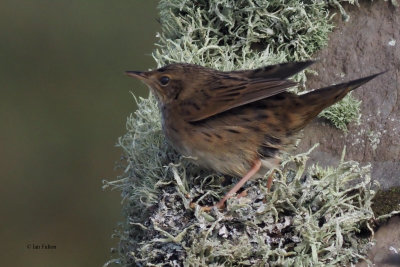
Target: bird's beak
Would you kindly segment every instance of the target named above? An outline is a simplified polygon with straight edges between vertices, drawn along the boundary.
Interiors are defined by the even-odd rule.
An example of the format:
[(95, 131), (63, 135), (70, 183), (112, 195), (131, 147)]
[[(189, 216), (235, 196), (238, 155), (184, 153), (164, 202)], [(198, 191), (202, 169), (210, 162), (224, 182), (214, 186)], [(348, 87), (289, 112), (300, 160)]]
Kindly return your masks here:
[(135, 71), (125, 71), (125, 74), (129, 76), (137, 79), (141, 81), (146, 85), (151, 88), (156, 87), (156, 86), (151, 78), (151, 73), (147, 72)]
[(147, 77), (144, 72), (136, 71), (125, 71), (126, 76), (127, 75), (143, 81), (146, 81), (147, 79)]

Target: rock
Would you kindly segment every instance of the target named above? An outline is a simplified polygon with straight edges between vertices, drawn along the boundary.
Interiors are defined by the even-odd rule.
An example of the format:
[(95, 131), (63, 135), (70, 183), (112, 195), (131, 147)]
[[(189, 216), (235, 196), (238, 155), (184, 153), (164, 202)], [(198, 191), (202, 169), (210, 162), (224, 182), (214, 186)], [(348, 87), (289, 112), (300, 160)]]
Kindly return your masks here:
[(351, 123), (347, 134), (335, 128), (323, 119), (317, 119), (305, 129), (303, 139), (299, 146), (299, 151), (306, 151), (313, 143), (321, 143), (313, 153), (311, 158), (323, 165), (331, 165), (339, 160), (343, 148), (346, 144), (346, 159), (352, 159), (366, 164), (371, 162), (373, 167), (372, 177), (380, 183), (384, 190), (394, 186), (400, 186), (400, 52), (400, 21), (399, 10), (389, 3), (381, 1), (362, 1), (359, 7), (346, 4), (345, 9), (350, 16), (350, 21), (344, 23), (338, 13), (335, 18), (337, 27), (330, 36), (329, 45), (314, 56), (321, 60), (312, 67), (319, 72), (318, 76), (309, 77), (308, 88), (318, 88), (335, 83), (339, 83), (387, 70), (389, 71), (353, 92), (353, 96), (362, 101), (362, 116), (359, 124)]
[[(353, 92), (354, 97), (363, 101), (361, 106), (362, 116), (359, 124), (353, 123), (348, 126), (349, 131), (347, 134), (335, 128), (323, 119), (317, 119), (304, 130), (304, 137), (299, 145), (299, 151), (305, 151), (315, 143), (321, 144), (311, 155), (311, 161), (324, 165), (331, 165), (339, 161), (344, 146), (346, 146), (346, 160), (352, 159), (367, 164), (372, 163), (372, 178), (380, 183), (382, 190), (400, 186), (400, 29), (400, 21), (399, 10), (389, 3), (382, 1), (362, 1), (359, 7), (347, 5), (344, 7), (351, 19), (347, 22), (342, 21), (339, 13), (335, 18), (337, 27), (331, 35), (328, 47), (320, 51), (315, 57), (321, 60), (312, 67), (319, 72), (318, 76), (309, 77), (308, 88), (317, 88), (334, 83), (338, 83), (358, 78), (382, 71), (389, 70), (384, 74)], [(368, 253), (368, 257), (375, 266), (400, 266), (400, 217), (394, 217), (387, 224), (379, 228), (375, 236), (377, 243)], [(367, 266), (366, 261), (356, 266)], [(380, 203), (377, 198), (375, 204)]]

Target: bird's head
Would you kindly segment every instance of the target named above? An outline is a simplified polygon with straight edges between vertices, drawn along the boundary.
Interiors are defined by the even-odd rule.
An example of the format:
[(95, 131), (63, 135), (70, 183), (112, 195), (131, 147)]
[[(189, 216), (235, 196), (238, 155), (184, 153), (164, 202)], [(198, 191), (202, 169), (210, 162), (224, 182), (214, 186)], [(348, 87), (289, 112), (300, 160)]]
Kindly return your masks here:
[(209, 69), (196, 65), (192, 64), (174, 63), (155, 70), (145, 72), (137, 71), (125, 71), (127, 75), (138, 79), (145, 83), (153, 92), (160, 103), (165, 105), (170, 103), (175, 102), (190, 96), (191, 91), (206, 85), (207, 81), (210, 76)]

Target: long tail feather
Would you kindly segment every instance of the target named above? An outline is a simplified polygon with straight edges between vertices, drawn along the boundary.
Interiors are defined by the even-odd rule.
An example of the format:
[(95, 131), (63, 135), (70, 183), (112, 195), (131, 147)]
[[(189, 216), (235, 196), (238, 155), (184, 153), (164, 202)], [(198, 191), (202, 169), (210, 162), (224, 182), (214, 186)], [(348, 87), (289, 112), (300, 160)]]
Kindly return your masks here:
[(315, 90), (302, 95), (298, 96), (298, 105), (290, 107), (294, 115), (298, 118), (297, 123), (293, 123), (292, 128), (295, 132), (303, 128), (324, 109), (334, 104), (342, 99), (351, 91), (357, 88), (385, 72), (382, 72), (355, 80)]
[(314, 106), (316, 115), (325, 108), (332, 105), (340, 100), (344, 97), (351, 91), (357, 88), (373, 79), (378, 76), (384, 73), (384, 72), (379, 73), (362, 78), (344, 83), (323, 88), (315, 90), (300, 96), (300, 99), (310, 106)]

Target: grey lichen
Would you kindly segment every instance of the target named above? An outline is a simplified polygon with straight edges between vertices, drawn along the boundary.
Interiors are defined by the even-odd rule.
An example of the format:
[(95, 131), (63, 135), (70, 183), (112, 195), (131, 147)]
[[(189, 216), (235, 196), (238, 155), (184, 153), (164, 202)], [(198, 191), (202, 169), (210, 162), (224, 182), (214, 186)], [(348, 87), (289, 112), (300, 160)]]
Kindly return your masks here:
[(374, 151), (378, 148), (378, 146), (380, 143), (382, 135), (382, 132), (378, 131), (377, 132), (371, 131), (369, 131), (367, 135), (370, 142), (371, 146)]
[[(189, 207), (190, 201), (209, 206), (223, 196), (237, 179), (218, 175), (211, 171), (202, 169), (176, 153), (167, 143), (161, 129), (159, 112), (154, 97), (139, 99), (137, 112), (128, 118), (126, 134), (117, 141), (125, 153), (120, 163), (124, 173), (116, 181), (106, 182), (104, 187), (110, 186), (122, 190), (126, 221), (119, 232), (119, 258), (105, 264), (118, 263), (126, 266), (239, 266), (308, 266), (343, 265), (363, 258), (367, 241), (357, 236), (360, 229), (369, 229), (368, 223), (374, 216), (370, 206), (374, 193), (371, 189), (369, 166), (361, 168), (357, 162), (342, 162), (334, 168), (306, 167), (307, 154), (290, 157), (283, 163), (284, 168), (277, 171), (276, 180), (273, 190), (270, 194), (264, 186), (265, 178), (247, 183), (248, 193), (246, 197), (230, 199), (224, 212), (215, 210), (208, 214)], [(159, 5), (162, 29), (154, 56), (158, 66), (174, 62), (184, 62), (200, 64), (222, 70), (253, 68), (285, 61), (307, 59), (326, 44), (332, 27), (326, 1), (274, 0), (240, 0), (236, 1), (220, 0), (161, 0)], [(348, 122), (336, 111), (332, 111), (340, 126)], [(294, 78), (303, 85), (307, 77), (302, 72)], [(349, 105), (358, 108), (359, 102)], [(356, 179), (359, 183), (350, 183)]]
[[(329, 33), (333, 27), (324, 1), (274, 0), (270, 1), (262, 0), (240, 0), (236, 1), (224, 0), (211, 1), (207, 0), (161, 0), (159, 6), (162, 31), (159, 35), (158, 49), (154, 52), (154, 57), (159, 66), (169, 63), (178, 62), (185, 62), (198, 64), (215, 68), (221, 70), (229, 70), (255, 68), (284, 61), (303, 60), (311, 58), (312, 54), (322, 48), (327, 42)], [(304, 72), (295, 78), (299, 81), (305, 81)]]

